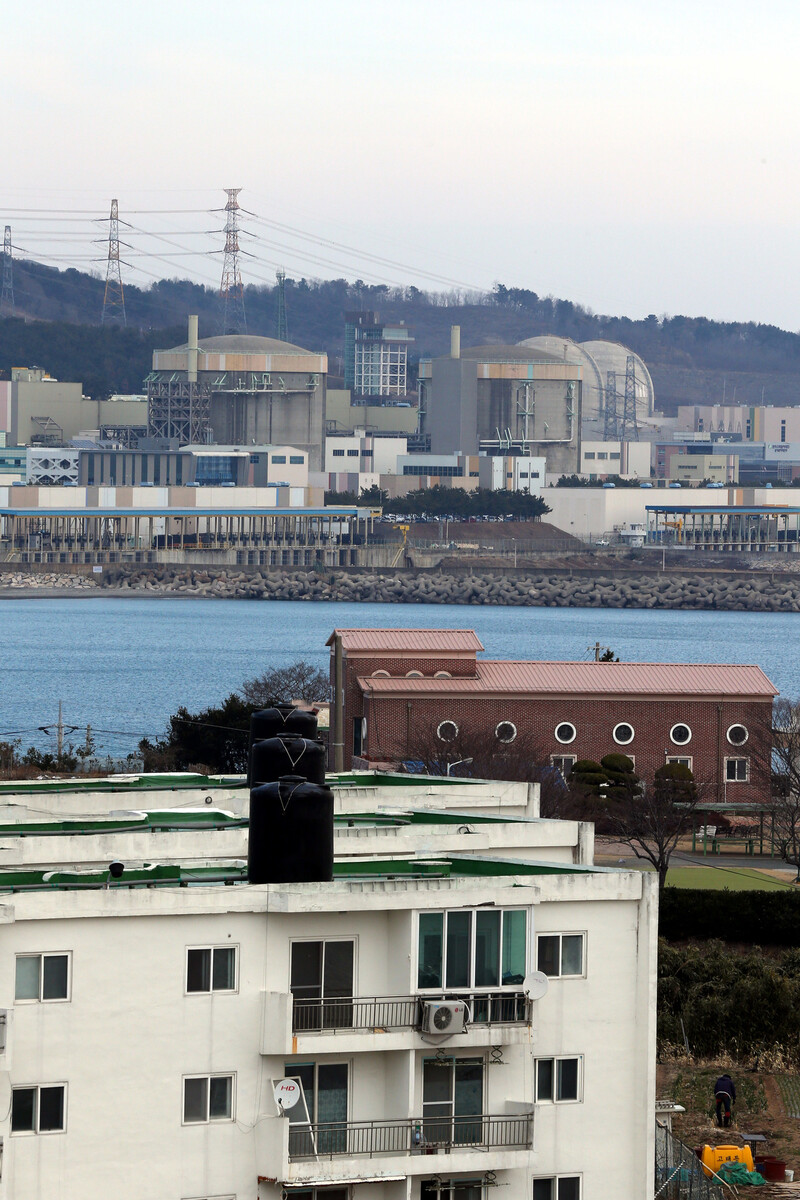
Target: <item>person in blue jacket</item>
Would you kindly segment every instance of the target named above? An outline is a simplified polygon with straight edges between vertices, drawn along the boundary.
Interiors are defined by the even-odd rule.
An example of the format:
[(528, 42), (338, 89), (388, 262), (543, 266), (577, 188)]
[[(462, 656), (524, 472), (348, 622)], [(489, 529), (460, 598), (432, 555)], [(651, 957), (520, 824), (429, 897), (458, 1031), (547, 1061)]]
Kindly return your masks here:
[(714, 1086), (717, 1122), (719, 1127), (730, 1127), (732, 1111), (732, 1105), (736, 1100), (736, 1091), (735, 1086), (729, 1074), (724, 1073), (717, 1080)]

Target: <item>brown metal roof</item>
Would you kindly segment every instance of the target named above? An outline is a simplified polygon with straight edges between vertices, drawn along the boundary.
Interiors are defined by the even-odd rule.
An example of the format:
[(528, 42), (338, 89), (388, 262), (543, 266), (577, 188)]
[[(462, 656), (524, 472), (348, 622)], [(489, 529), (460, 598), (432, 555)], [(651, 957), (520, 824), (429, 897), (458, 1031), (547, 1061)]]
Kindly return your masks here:
[(474, 653), (485, 649), (473, 630), (407, 629), (336, 629), (325, 645), (332, 645), (336, 634), (341, 635), (343, 651), (374, 651), (382, 653), (396, 652), (447, 653), (457, 652)]
[(476, 677), (447, 679), (392, 677), (362, 677), (359, 681), (363, 689), (383, 694), (429, 693), (494, 694), (523, 693), (537, 694), (675, 696), (726, 696), (772, 698), (779, 692), (757, 665), (711, 664), (552, 662), (478, 660)]

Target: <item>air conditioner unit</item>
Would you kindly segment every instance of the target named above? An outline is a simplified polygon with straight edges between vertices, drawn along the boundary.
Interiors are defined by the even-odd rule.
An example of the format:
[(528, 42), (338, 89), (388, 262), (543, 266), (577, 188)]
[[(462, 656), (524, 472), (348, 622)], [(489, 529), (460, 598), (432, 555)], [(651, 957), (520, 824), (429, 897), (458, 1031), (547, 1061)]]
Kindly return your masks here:
[(421, 1026), (423, 1032), (438, 1035), (449, 1035), (464, 1032), (469, 1018), (469, 1007), (462, 1001), (424, 1001)]

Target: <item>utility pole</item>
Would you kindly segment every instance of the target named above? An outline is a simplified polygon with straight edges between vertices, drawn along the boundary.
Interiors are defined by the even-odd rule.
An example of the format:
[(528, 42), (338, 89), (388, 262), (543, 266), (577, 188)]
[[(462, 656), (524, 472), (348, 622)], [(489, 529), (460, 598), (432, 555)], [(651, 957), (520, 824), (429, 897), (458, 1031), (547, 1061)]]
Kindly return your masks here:
[(13, 285), (13, 270), (11, 226), (6, 224), (4, 234), (2, 281), (2, 293), (0, 297), (0, 316), (15, 316), (15, 305)]
[(276, 274), (277, 285), (276, 308), (276, 337), (278, 340), (288, 342), (289, 338), (285, 294), (285, 286), (286, 272), (282, 267), (277, 269)]
[(239, 234), (238, 215), (240, 208), (237, 197), (242, 188), (224, 189), (228, 197), (225, 209), (227, 215), (225, 229), (226, 240), (220, 289), (220, 321), (222, 334), (232, 333), (243, 334), (247, 332), (242, 278), (239, 263), (240, 246), (238, 238)]
[(126, 317), (123, 286), (121, 277), (118, 205), (118, 199), (112, 199), (111, 204), (109, 223), (107, 272), (102, 313), (101, 326), (118, 319), (124, 328), (127, 324)]
[(58, 713), (58, 720), (56, 726), (39, 727), (40, 731), (50, 735), (55, 731), (57, 739), (57, 759), (62, 760), (64, 749), (64, 736), (75, 731), (78, 727), (64, 724), (62, 710), (62, 701), (59, 700)]

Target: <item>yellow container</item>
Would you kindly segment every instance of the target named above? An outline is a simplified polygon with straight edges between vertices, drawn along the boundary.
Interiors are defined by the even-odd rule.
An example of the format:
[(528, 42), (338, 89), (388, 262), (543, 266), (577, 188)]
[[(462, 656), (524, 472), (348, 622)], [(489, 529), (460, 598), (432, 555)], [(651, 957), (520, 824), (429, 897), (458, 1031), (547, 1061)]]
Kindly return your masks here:
[(710, 1178), (713, 1172), (718, 1173), (721, 1166), (726, 1163), (731, 1162), (743, 1163), (750, 1172), (754, 1172), (754, 1164), (751, 1150), (749, 1146), (742, 1146), (727, 1145), (713, 1147), (705, 1144), (701, 1157), (704, 1173)]

